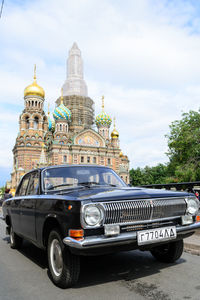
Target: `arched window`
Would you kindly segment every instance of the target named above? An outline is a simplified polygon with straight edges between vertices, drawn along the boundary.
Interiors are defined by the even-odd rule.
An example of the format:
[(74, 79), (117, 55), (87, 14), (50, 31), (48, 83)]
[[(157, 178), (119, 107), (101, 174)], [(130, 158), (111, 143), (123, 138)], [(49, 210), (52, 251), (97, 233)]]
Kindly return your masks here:
[(30, 121), (29, 123), (29, 119), (28, 115), (25, 119), (26, 125), (26, 129), (29, 129)]
[(60, 131), (62, 131), (62, 124), (60, 124)]
[(37, 116), (34, 118), (34, 129), (38, 129), (39, 120)]
[(104, 129), (103, 128), (102, 133), (104, 137), (105, 135)]
[(67, 156), (65, 154), (63, 157), (63, 162), (66, 163), (67, 161)]

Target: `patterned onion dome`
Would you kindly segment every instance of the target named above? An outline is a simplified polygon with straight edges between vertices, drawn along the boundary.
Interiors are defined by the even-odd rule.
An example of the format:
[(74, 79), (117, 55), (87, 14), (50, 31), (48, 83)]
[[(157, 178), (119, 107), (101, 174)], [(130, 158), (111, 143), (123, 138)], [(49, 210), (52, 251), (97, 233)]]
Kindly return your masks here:
[(60, 104), (59, 106), (55, 108), (53, 115), (54, 119), (56, 120), (61, 119), (70, 120), (71, 116), (71, 113), (69, 109), (65, 106), (63, 105), (65, 104)]
[(71, 118), (71, 112), (63, 103), (63, 89), (61, 89), (61, 104), (57, 107), (56, 107), (54, 111), (53, 116), (55, 120), (61, 119), (69, 121)]
[(55, 121), (52, 117), (48, 116), (48, 127), (49, 131), (53, 131), (54, 133), (55, 129)]
[(99, 127), (110, 127), (112, 122), (112, 120), (110, 116), (103, 111), (101, 113), (97, 115), (95, 122), (98, 128)]
[(32, 95), (37, 96), (44, 98), (45, 97), (45, 93), (42, 87), (41, 87), (37, 84), (36, 77), (36, 66), (34, 66), (34, 79), (33, 83), (27, 86), (24, 91), (24, 97), (31, 95), (32, 97)]

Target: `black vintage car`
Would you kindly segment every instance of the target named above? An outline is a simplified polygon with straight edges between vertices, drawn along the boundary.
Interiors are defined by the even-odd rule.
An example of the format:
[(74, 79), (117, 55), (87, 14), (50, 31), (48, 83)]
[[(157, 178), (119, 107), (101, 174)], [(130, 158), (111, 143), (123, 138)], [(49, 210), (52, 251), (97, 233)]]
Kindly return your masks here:
[(27, 239), (37, 246), (47, 250), (49, 270), (53, 282), (58, 286), (64, 288), (72, 286), (78, 281), (80, 266), (80, 255), (97, 255), (135, 249), (149, 250), (156, 259), (163, 262), (173, 262), (180, 258), (183, 251), (183, 239), (193, 234), (195, 230), (200, 227), (200, 223), (194, 221), (199, 209), (199, 202), (194, 195), (188, 193), (128, 187), (114, 171), (108, 167), (83, 165), (71, 165), (69, 166), (55, 166), (34, 170), (24, 175), (17, 189), (15, 197), (7, 200), (3, 204), (3, 216), (7, 225), (7, 232), (10, 236), (10, 248), (17, 248), (21, 246), (23, 239)]

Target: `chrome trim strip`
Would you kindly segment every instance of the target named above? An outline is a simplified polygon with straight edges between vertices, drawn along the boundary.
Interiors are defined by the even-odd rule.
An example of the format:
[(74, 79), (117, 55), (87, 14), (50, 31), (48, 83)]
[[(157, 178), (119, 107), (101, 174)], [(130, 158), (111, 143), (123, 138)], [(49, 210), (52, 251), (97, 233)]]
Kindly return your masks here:
[(131, 243), (134, 241), (136, 241), (136, 236), (137, 236), (136, 232), (132, 232), (131, 234), (129, 233), (121, 234), (117, 236), (111, 237), (105, 237), (104, 235), (87, 237), (85, 239), (78, 241), (70, 237), (67, 237), (63, 239), (63, 243), (70, 247), (75, 248), (82, 249), (95, 248), (113, 245), (117, 245)]
[[(68, 246), (72, 248), (82, 249), (86, 249), (103, 247), (117, 245), (122, 245), (129, 244), (137, 241), (137, 232), (130, 232), (128, 233), (123, 233), (117, 236), (111, 237), (105, 237), (104, 235), (87, 237), (82, 240), (78, 241), (70, 237), (66, 237), (63, 239), (63, 243)], [(181, 226), (177, 226), (176, 228), (177, 232), (177, 237), (188, 232), (192, 232), (199, 228), (200, 228), (200, 222), (198, 223), (194, 223), (190, 225)]]
[(200, 228), (200, 222), (196, 223), (194, 223), (189, 225), (185, 225), (177, 227), (176, 226), (177, 230), (177, 233), (184, 233), (192, 231), (197, 229)]
[(105, 204), (109, 203), (107, 204), (112, 203), (125, 203), (127, 201), (129, 202), (134, 201), (132, 202), (139, 201), (143, 201), (147, 200), (148, 201), (152, 200), (152, 201), (156, 200), (160, 201), (158, 200), (175, 200), (179, 199), (180, 201), (180, 199), (185, 201), (185, 197), (187, 196), (182, 196), (184, 197), (171, 197), (155, 198), (143, 198), (131, 199), (117, 200), (113, 201), (109, 201), (105, 202), (107, 201), (97, 202), (90, 202), (93, 203), (101, 203), (103, 206), (104, 202)]

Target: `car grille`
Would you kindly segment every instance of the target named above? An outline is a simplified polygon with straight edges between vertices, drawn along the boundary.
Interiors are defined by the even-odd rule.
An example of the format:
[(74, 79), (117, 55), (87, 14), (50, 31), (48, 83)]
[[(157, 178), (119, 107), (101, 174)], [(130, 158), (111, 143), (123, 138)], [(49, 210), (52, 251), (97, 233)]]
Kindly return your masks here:
[(184, 198), (166, 198), (164, 199), (157, 199), (137, 200), (119, 201), (102, 203), (103, 207), (104, 205), (105, 215), (104, 224), (117, 224), (124, 223), (124, 224), (137, 222), (142, 221), (149, 221), (159, 219), (181, 216), (185, 214), (186, 208), (186, 203)]

